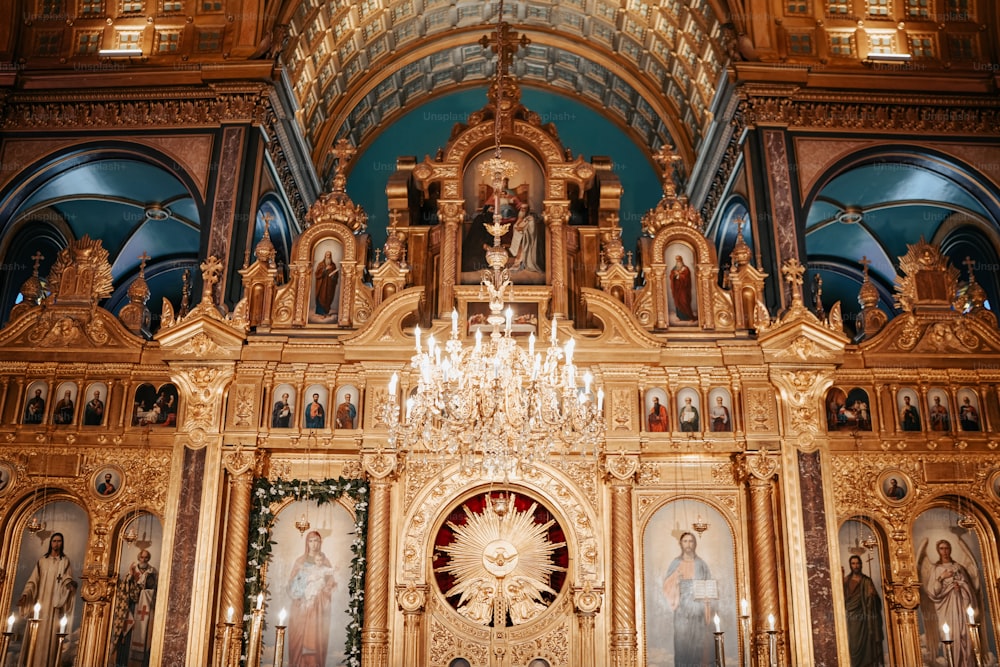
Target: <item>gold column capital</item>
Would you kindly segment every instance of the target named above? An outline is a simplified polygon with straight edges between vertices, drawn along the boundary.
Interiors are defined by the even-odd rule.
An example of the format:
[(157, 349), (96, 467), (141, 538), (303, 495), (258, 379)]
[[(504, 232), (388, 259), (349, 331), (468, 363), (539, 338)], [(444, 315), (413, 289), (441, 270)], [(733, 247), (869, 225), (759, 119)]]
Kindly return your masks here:
[(780, 474), (779, 458), (770, 454), (766, 448), (753, 453), (748, 452), (737, 456), (735, 463), (737, 479), (744, 482), (755, 483), (770, 483), (776, 475)]
[(593, 587), (589, 581), (585, 581), (582, 586), (573, 588), (573, 598), (575, 610), (577, 614), (586, 615), (594, 615), (599, 611), (603, 600), (603, 587)]
[(362, 454), (362, 464), (365, 471), (373, 480), (380, 481), (390, 481), (398, 470), (398, 458), (397, 454), (379, 451), (375, 452)]
[(396, 593), (396, 599), (400, 610), (407, 614), (422, 613), (425, 609), (427, 598), (427, 585), (417, 585), (410, 581), (404, 586), (397, 586)]
[(615, 454), (610, 453), (605, 457), (604, 468), (609, 480), (612, 484), (621, 483), (632, 483), (639, 469), (639, 455), (622, 450)]
[(222, 461), (226, 471), (234, 478), (238, 478), (251, 472), (254, 468), (257, 457), (254, 452), (244, 450), (238, 446), (235, 450), (225, 453)]

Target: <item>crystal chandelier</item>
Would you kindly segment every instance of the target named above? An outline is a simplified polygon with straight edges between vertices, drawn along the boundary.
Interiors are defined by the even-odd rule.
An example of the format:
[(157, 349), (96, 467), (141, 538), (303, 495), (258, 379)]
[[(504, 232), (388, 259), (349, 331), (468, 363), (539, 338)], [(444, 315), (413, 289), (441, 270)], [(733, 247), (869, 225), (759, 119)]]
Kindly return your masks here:
[(555, 317), (552, 321), (550, 344), (544, 353), (535, 350), (535, 334), (530, 335), (526, 350), (511, 335), (512, 311), (503, 304), (514, 297), (507, 265), (510, 256), (500, 240), (510, 227), (503, 222), (497, 200), (505, 182), (516, 170), (514, 163), (501, 157), (501, 116), (507, 112), (504, 90), (511, 86), (509, 67), (516, 36), (503, 21), (503, 5), (501, 1), (495, 36), (481, 40), (484, 47), (492, 42), (497, 54), (496, 76), (491, 89), (494, 118), (494, 155), (479, 166), (482, 174), (492, 184), (494, 195), (493, 224), (486, 227), (494, 242), (486, 252), (488, 268), (483, 271), (480, 295), (488, 294), (490, 314), (486, 320), (492, 331), (486, 339), (478, 329), (473, 346), (465, 346), (459, 337), (458, 312), (452, 311), (451, 336), (442, 347), (431, 335), (423, 346), (419, 327), (415, 329), (416, 353), (410, 362), (417, 381), (401, 416), (397, 393), (399, 377), (393, 374), (382, 418), (389, 427), (389, 444), (412, 460), (436, 459), (458, 462), (467, 473), (478, 470), (490, 477), (517, 475), (526, 465), (570, 454), (600, 454), (604, 444), (603, 390), (593, 388), (593, 376), (587, 371), (580, 379), (573, 361), (574, 339), (559, 345)]

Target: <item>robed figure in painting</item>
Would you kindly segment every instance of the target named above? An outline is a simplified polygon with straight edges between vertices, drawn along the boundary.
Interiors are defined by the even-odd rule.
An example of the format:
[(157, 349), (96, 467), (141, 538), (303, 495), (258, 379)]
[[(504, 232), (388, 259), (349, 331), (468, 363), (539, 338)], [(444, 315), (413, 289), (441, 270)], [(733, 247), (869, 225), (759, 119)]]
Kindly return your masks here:
[(339, 267), (333, 259), (331, 251), (327, 250), (323, 258), (316, 266), (314, 271), (315, 283), (316, 314), (331, 316), (337, 313), (337, 307), (335, 300), (339, 278)]
[(336, 586), (334, 567), (322, 550), (322, 538), (319, 532), (310, 530), (305, 539), (305, 552), (294, 562), (287, 590), (292, 601), (288, 629), (289, 667), (325, 667), (327, 663), (328, 644), (331, 631), (331, 600), (333, 591)]
[(871, 578), (862, 572), (862, 559), (857, 555), (852, 555), (849, 560), (850, 572), (844, 577), (843, 586), (845, 600), (851, 667), (881, 667), (883, 663), (882, 645), (883, 641), (882, 602)]
[(57, 648), (57, 633), (62, 617), (72, 618), (78, 586), (74, 577), (69, 557), (64, 554), (64, 534), (56, 532), (50, 537), (48, 552), (38, 560), (26, 584), (18, 603), (20, 613), (23, 618), (33, 618), (33, 608), (36, 603), (40, 604), (39, 621), (37, 632), (36, 648), (32, 663), (23, 667), (51, 667)]
[(690, 268), (685, 264), (682, 255), (676, 255), (675, 264), (672, 268), (669, 275), (670, 286), (677, 317), (683, 321), (692, 321), (696, 319), (693, 306), (692, 293), (692, 277)]
[(661, 405), (658, 397), (654, 397), (652, 406), (647, 419), (649, 432), (666, 432), (668, 427), (668, 418), (665, 406)]
[(674, 667), (701, 667), (713, 664), (712, 654), (714, 641), (711, 622), (712, 612), (711, 606), (707, 600), (696, 597), (695, 592), (696, 582), (705, 582), (711, 579), (711, 573), (707, 563), (696, 554), (697, 541), (693, 533), (684, 532), (679, 539), (681, 554), (670, 563), (663, 585), (663, 592), (669, 606), (673, 611)]
[[(920, 570), (924, 593), (930, 604), (930, 609), (925, 608), (925, 623), (927, 612), (933, 610), (935, 628), (948, 624), (950, 631), (952, 659), (950, 663), (953, 667), (976, 667), (976, 662), (969, 633), (967, 611), (970, 607), (977, 616), (980, 611), (978, 578), (970, 573), (969, 569), (953, 558), (952, 543), (946, 539), (939, 539), (935, 545), (939, 560), (931, 562), (932, 556), (925, 553), (926, 546), (921, 551), (918, 566)], [(975, 562), (967, 553), (966, 557), (970, 564)]]

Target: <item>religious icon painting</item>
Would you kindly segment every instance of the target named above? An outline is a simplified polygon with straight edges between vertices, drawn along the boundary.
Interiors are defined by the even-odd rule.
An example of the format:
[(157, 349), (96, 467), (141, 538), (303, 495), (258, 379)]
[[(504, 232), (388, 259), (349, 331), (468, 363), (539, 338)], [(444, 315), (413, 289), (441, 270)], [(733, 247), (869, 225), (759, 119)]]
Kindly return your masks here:
[(943, 625), (949, 625), (951, 659), (946, 664), (975, 665), (973, 639), (969, 631), (968, 610), (971, 606), (973, 616), (980, 627), (983, 655), (995, 655), (996, 643), (988, 583), (976, 519), (970, 516), (972, 508), (959, 499), (948, 506), (933, 507), (923, 512), (914, 520), (912, 530), (917, 559), (917, 572), (920, 583), (919, 629), (922, 646), (942, 647)]
[(142, 383), (135, 391), (133, 402), (132, 426), (155, 427), (159, 426), (170, 427), (176, 427), (178, 396), (178, 391), (172, 383), (167, 383), (157, 388), (149, 383)]
[(678, 391), (676, 402), (676, 426), (674, 430), (690, 433), (700, 433), (703, 429), (702, 413), (698, 391), (692, 388), (683, 388)]
[[(277, 514), (270, 536), (274, 543), (266, 574), (270, 594), (265, 619), (266, 626), (272, 628), (279, 624), (281, 609), (286, 612), (285, 660), (286, 665), (315, 665), (319, 667), (335, 667), (346, 663), (345, 649), (348, 628), (353, 621), (348, 611), (353, 535), (355, 529), (353, 512), (342, 502), (318, 504), (314, 501), (301, 500), (288, 503)], [(263, 655), (274, 655), (274, 633), (265, 633)]]
[(359, 393), (357, 387), (353, 385), (345, 385), (338, 388), (336, 395), (336, 405), (334, 419), (334, 427), (337, 429), (356, 429), (360, 427), (359, 402)]
[(941, 388), (930, 388), (927, 393), (927, 420), (928, 430), (940, 432), (948, 432), (953, 430), (951, 412), (949, 405), (949, 398), (947, 392)]
[(884, 471), (880, 474), (876, 483), (880, 492), (886, 500), (895, 503), (902, 502), (910, 497), (913, 486), (912, 479), (905, 473), (897, 469), (890, 469)]
[(826, 410), (828, 431), (871, 431), (872, 427), (869, 395), (866, 390), (856, 387), (845, 393), (841, 387), (833, 387), (827, 392), (826, 401)]
[(697, 326), (698, 320), (698, 311), (697, 288), (695, 255), (690, 246), (682, 243), (671, 243), (665, 250), (665, 261), (667, 268), (668, 320), (670, 326)]
[(313, 249), (311, 279), (309, 323), (336, 324), (339, 318), (339, 308), (342, 287), (341, 264), (344, 257), (343, 245), (337, 239), (327, 238), (317, 243)]
[(85, 401), (83, 408), (83, 426), (101, 426), (104, 422), (107, 407), (108, 395), (108, 385), (103, 382), (95, 382), (88, 385), (81, 400)]
[[(715, 665), (713, 616), (719, 615), (721, 631), (728, 636), (738, 636), (738, 612), (735, 565), (735, 541), (730, 523), (714, 505), (696, 499), (681, 499), (665, 503), (652, 513), (642, 530), (643, 617), (646, 665)], [(742, 664), (737, 651), (733, 656), (735, 665)]]
[(273, 391), (272, 396), (273, 400), (270, 409), (270, 428), (291, 428), (296, 422), (293, 416), (296, 414), (296, 390), (291, 384), (283, 383), (276, 386)]
[(304, 395), (304, 406), (301, 410), (302, 427), (309, 429), (323, 429), (329, 427), (326, 414), (329, 396), (329, 392), (327, 388), (322, 385), (315, 384), (308, 387)]
[[(115, 592), (116, 602), (113, 606), (112, 633), (109, 645), (110, 665), (148, 665), (152, 643), (152, 627), (156, 615), (162, 547), (162, 525), (158, 517), (144, 511), (134, 511), (122, 522), (119, 535), (118, 578)], [(165, 611), (166, 596), (160, 596), (162, 611)]]
[(879, 547), (881, 535), (869, 521), (857, 518), (845, 521), (841, 526), (838, 535), (841, 577), (834, 577), (834, 585), (843, 586), (849, 642), (852, 657), (864, 659), (864, 664), (873, 665), (889, 664), (886, 621), (887, 617), (883, 584), (881, 552)]
[(668, 432), (672, 421), (670, 413), (666, 391), (660, 388), (654, 388), (646, 391), (644, 398), (644, 410), (646, 431), (651, 433)]
[(964, 387), (959, 389), (957, 393), (958, 407), (958, 423), (961, 430), (967, 432), (978, 432), (983, 430), (978, 394), (972, 388)]
[(122, 470), (117, 466), (105, 466), (96, 471), (92, 476), (90, 485), (92, 492), (101, 498), (110, 498), (118, 494), (121, 490), (124, 480), (124, 476)]
[(712, 389), (709, 393), (709, 404), (707, 412), (707, 430), (714, 432), (731, 432), (733, 429), (733, 423), (732, 400), (729, 391), (724, 388), (719, 387)]
[(911, 388), (902, 388), (897, 392), (896, 405), (899, 422), (899, 427), (901, 431), (907, 431), (918, 432), (922, 430), (923, 416), (919, 407), (919, 403), (917, 394), (915, 390)]
[(37, 425), (45, 423), (46, 413), (46, 408), (49, 388), (47, 383), (43, 381), (36, 381), (31, 383), (28, 387), (25, 395), (26, 397), (22, 413), (22, 423), (26, 425)]
[[(41, 605), (35, 644), (35, 665), (55, 665), (60, 621), (64, 615), (67, 620), (67, 635), (62, 660), (56, 667), (70, 667), (74, 662), (79, 644), (79, 631), (84, 605), (80, 595), (82, 570), (89, 533), (88, 513), (79, 505), (68, 500), (55, 500), (32, 508), (22, 519), (21, 530), (14, 531), (21, 543), (15, 547), (18, 553), (16, 570), (13, 574), (12, 610), (17, 616), (10, 650), (15, 655), (25, 655), (21, 643), (26, 627), (24, 619), (33, 617), (36, 602)], [(33, 525), (41, 526), (34, 532), (24, 529)]]
[(11, 464), (4, 462), (0, 462), (0, 496), (2, 496), (13, 488), (16, 482), (15, 471)]
[(77, 401), (78, 387), (74, 382), (63, 382), (58, 385), (55, 394), (55, 401), (52, 414), (52, 423), (58, 425), (70, 425), (75, 423)]

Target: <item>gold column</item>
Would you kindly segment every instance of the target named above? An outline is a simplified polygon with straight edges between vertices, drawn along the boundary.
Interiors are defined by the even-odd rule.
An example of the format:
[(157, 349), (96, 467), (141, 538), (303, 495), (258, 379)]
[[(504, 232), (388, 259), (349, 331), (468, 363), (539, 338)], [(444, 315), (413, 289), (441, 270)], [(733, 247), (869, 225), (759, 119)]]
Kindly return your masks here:
[(403, 639), (402, 644), (403, 653), (402, 664), (407, 666), (418, 667), (423, 666), (423, 618), (425, 610), (427, 589), (425, 585), (417, 586), (411, 582), (405, 587), (398, 588), (396, 594), (398, 606), (403, 613), (404, 619)]
[(916, 665), (921, 664), (921, 649), (917, 613), (920, 600), (920, 585), (910, 577), (906, 577), (903, 583), (892, 585), (888, 592), (887, 597), (891, 603), (890, 622), (890, 630), (896, 637), (895, 645), (898, 652), (895, 664), (906, 665)]
[(367, 575), (365, 580), (364, 625), (362, 631), (362, 664), (366, 667), (387, 667), (388, 645), (388, 616), (390, 600), (389, 590), (390, 574), (390, 554), (391, 490), (396, 464), (394, 455), (379, 452), (364, 455), (363, 460), (365, 470), (371, 480), (370, 487), (367, 558)]
[[(249, 535), (249, 519), (251, 510), (254, 455), (239, 449), (223, 455), (223, 463), (229, 478), (229, 497), (226, 512), (228, 519), (220, 596), (219, 611), (215, 613), (216, 637), (221, 637), (225, 627), (225, 610), (232, 606), (237, 629), (242, 628), (243, 604), (246, 552)], [(229, 656), (221, 656), (219, 663), (224, 667), (232, 664), (233, 654), (239, 655), (239, 641), (234, 641), (230, 647)]]
[(750, 553), (754, 555), (749, 564), (753, 595), (751, 606), (753, 613), (753, 627), (752, 634), (755, 648), (751, 650), (757, 665), (767, 665), (769, 635), (767, 618), (770, 613), (776, 618), (778, 665), (783, 664), (784, 644), (779, 596), (775, 519), (773, 508), (773, 497), (774, 479), (778, 472), (778, 464), (774, 457), (768, 456), (764, 450), (755, 454), (742, 456), (742, 466), (750, 493)]
[(442, 240), (440, 271), (440, 282), (441, 288), (437, 305), (437, 311), (438, 317), (448, 317), (454, 306), (454, 288), (459, 276), (459, 270), (457, 245), (461, 230), (461, 223), (464, 216), (464, 201), (438, 201), (438, 217), (445, 224)]
[(81, 619), (77, 649), (77, 665), (95, 665), (102, 664), (107, 652), (107, 648), (105, 640), (109, 632), (112, 613), (111, 602), (114, 596), (117, 583), (117, 576), (104, 576), (88, 573), (81, 578), (81, 596), (85, 603), (82, 613), (77, 611)]
[(611, 529), (612, 551), (611, 562), (614, 566), (610, 573), (611, 583), (611, 667), (636, 667), (635, 590), (632, 502), (634, 477), (638, 469), (638, 455), (608, 455), (606, 463), (611, 490)]
[(567, 203), (563, 200), (544, 201), (544, 218), (549, 230), (549, 237), (551, 244), (549, 255), (550, 264), (549, 273), (551, 279), (552, 293), (551, 306), (552, 314), (557, 316), (561, 319), (565, 319), (568, 313), (567, 294), (567, 271), (565, 253), (565, 226), (569, 219), (569, 211)]
[(574, 590), (574, 603), (579, 629), (579, 654), (574, 662), (579, 667), (595, 667), (596, 663), (595, 628), (595, 617), (601, 605), (601, 592), (592, 588), (589, 581), (585, 581), (582, 587)]

